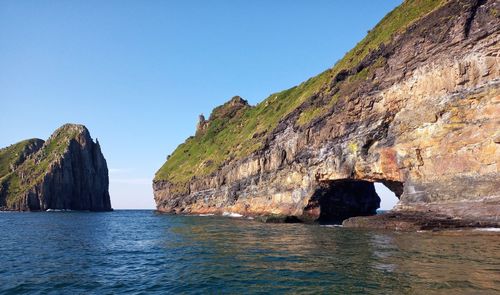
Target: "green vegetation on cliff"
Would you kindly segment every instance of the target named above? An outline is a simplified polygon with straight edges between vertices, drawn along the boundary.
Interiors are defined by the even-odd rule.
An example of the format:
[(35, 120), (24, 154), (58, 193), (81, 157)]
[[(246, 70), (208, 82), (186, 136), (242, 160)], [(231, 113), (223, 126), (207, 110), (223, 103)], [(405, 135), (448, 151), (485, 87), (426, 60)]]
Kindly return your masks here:
[(42, 141), (38, 139), (27, 139), (7, 147), (0, 149), (0, 179), (2, 178), (11, 172), (11, 168), (20, 162), (23, 154), (29, 145), (34, 144), (38, 141)]
[[(343, 71), (348, 71), (350, 76), (345, 82), (344, 88), (352, 88), (357, 86), (361, 81), (370, 77), (375, 68), (384, 66), (385, 60), (381, 58), (377, 59), (372, 65), (358, 72), (352, 71), (368, 54), (382, 45), (391, 41), (394, 36), (402, 32), (414, 22), (443, 4), (447, 0), (407, 0), (383, 18), (377, 26), (333, 67), (299, 85), (278, 93), (273, 94), (254, 107), (247, 107), (239, 109), (237, 113), (228, 117), (213, 115), (232, 106), (227, 103), (215, 109), (204, 131), (198, 133), (179, 146), (155, 175), (155, 181), (165, 180), (171, 183), (173, 192), (182, 193), (187, 191), (187, 183), (195, 176), (205, 176), (215, 171), (224, 163), (233, 159), (240, 159), (261, 148), (267, 135), (269, 135), (284, 118), (314, 96), (330, 90), (332, 79)], [(333, 106), (343, 92), (341, 91), (320, 104), (312, 104), (304, 109), (297, 119), (297, 125), (306, 125), (316, 118), (326, 114), (327, 110)]]
[(71, 140), (75, 138), (85, 128), (81, 125), (67, 124), (56, 130), (52, 136), (44, 143), (43, 140), (35, 139), (25, 140), (0, 150), (0, 199), (5, 196), (6, 204), (9, 207), (16, 202), (36, 183), (47, 173), (50, 164), (60, 159), (68, 147)]
[[(262, 145), (264, 136), (274, 128), (284, 116), (296, 108), (317, 89), (326, 82), (328, 77), (327, 72), (309, 80), (301, 85), (279, 93), (273, 94), (255, 107), (246, 107), (239, 110), (234, 117), (219, 117), (211, 115), (205, 132), (196, 135), (191, 137), (178, 147), (160, 170), (156, 173), (156, 179), (166, 179), (179, 185), (178, 190), (183, 190), (182, 184), (187, 183), (194, 175), (207, 175), (214, 171), (223, 163), (228, 160), (242, 158), (257, 150)], [(222, 108), (231, 107), (226, 103)]]

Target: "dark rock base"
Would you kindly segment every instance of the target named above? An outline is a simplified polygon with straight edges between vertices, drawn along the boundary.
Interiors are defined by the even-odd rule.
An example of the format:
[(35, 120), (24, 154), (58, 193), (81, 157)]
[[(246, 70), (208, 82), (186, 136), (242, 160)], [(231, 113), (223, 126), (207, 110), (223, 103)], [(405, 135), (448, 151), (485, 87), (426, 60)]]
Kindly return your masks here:
[(343, 222), (343, 227), (353, 228), (382, 229), (408, 231), (427, 230), (441, 230), (458, 229), (475, 228), (496, 227), (500, 227), (500, 222), (455, 218), (450, 216), (433, 213), (420, 212), (414, 211), (394, 211), (378, 215), (362, 217), (354, 217), (347, 219)]

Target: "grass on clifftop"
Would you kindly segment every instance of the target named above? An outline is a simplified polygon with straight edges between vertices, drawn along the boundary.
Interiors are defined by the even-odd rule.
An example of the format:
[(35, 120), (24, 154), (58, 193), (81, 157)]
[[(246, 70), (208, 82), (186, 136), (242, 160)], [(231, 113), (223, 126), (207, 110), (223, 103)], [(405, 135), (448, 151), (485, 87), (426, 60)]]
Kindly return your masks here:
[[(195, 176), (204, 176), (216, 171), (224, 162), (233, 159), (240, 159), (251, 154), (262, 146), (264, 138), (277, 126), (279, 122), (313, 95), (327, 88), (327, 84), (342, 70), (350, 70), (359, 64), (371, 51), (377, 49), (382, 43), (387, 43), (397, 34), (402, 32), (414, 22), (443, 4), (447, 0), (407, 0), (383, 18), (377, 26), (333, 67), (297, 86), (270, 96), (254, 107), (245, 108), (232, 118), (219, 118), (210, 122), (207, 131), (189, 139), (178, 147), (155, 175), (155, 180), (166, 180), (173, 184), (173, 193), (187, 193), (187, 183)], [(326, 105), (308, 108), (300, 115), (297, 124), (305, 125), (315, 118), (324, 114), (328, 107), (332, 107), (338, 98), (334, 96)], [(364, 72), (358, 73), (356, 79), (367, 79), (369, 68)]]
[(404, 32), (407, 28), (417, 20), (441, 6), (449, 0), (407, 0), (386, 15), (373, 29), (368, 32), (367, 36), (342, 58), (335, 66), (339, 71), (343, 69), (349, 69), (355, 67), (371, 50), (375, 50), (383, 43), (387, 44), (396, 34)]
[[(207, 175), (214, 171), (225, 161), (234, 158), (238, 159), (248, 155), (258, 149), (262, 144), (263, 137), (274, 128), (285, 115), (291, 112), (323, 85), (329, 78), (328, 71), (318, 76), (313, 78), (298, 86), (279, 93), (273, 94), (255, 107), (250, 107), (243, 109), (233, 118), (219, 118), (209, 123), (206, 132), (190, 138), (178, 147), (163, 166), (157, 173), (155, 179), (168, 179), (171, 183), (185, 184), (195, 175)], [(186, 189), (179, 186), (179, 190)]]

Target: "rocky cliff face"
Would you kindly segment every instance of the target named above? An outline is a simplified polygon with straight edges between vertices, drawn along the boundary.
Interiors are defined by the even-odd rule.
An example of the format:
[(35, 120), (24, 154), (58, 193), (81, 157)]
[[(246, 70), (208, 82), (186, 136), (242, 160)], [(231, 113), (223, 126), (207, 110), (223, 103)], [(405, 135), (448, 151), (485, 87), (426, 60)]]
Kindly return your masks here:
[(82, 125), (66, 124), (55, 131), (47, 141), (37, 139), (22, 142), (0, 150), (0, 163), (4, 164), (0, 170), (0, 209), (8, 210), (34, 211), (52, 209), (61, 209), (103, 211), (112, 210), (108, 190), (108, 173), (106, 161), (103, 156), (98, 142), (94, 143), (86, 127)]
[[(290, 91), (319, 83), (297, 106), (280, 118), (276, 126), (264, 132), (256, 132), (253, 136), (262, 139), (262, 144), (246, 155), (238, 157), (230, 153), (212, 170), (197, 169), (204, 160), (194, 161), (188, 141), (179, 148), (156, 175), (153, 185), (158, 210), (179, 213), (235, 212), (250, 215), (276, 214), (297, 217), (303, 220), (316, 220), (323, 218), (340, 221), (352, 216), (369, 215), (378, 207), (379, 198), (373, 190), (373, 182), (382, 182), (399, 197), (397, 212), (431, 212), (445, 217), (500, 225), (500, 176), (498, 169), (500, 154), (500, 34), (500, 8), (497, 0), (468, 0), (441, 1), (392, 34), (388, 41), (369, 47), (380, 35), (374, 35), (399, 15), (408, 15), (420, 5), (427, 5), (428, 1), (408, 0), (390, 14), (351, 52), (335, 67)], [(229, 132), (243, 132), (251, 110), (239, 118), (240, 130), (222, 128), (215, 140), (219, 140)], [(206, 146), (207, 138), (194, 138), (200, 150)], [(258, 105), (256, 109), (272, 106), (273, 97)], [(175, 172), (182, 169), (190, 178), (183, 181)], [(205, 153), (203, 157), (207, 161), (211, 158)]]

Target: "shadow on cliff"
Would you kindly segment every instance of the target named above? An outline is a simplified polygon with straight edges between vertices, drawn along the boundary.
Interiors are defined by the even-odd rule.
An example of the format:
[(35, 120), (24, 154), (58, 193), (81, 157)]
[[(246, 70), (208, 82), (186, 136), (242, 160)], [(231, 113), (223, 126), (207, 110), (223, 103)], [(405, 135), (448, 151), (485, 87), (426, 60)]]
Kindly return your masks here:
[[(341, 224), (346, 219), (357, 216), (368, 216), (377, 214), (377, 210), (380, 206), (381, 200), (375, 189), (374, 183), (369, 181), (349, 179), (329, 181), (320, 182), (304, 211), (305, 215), (317, 222), (324, 224)], [(387, 181), (382, 181), (383, 184), (393, 192), (398, 198), (402, 194), (403, 184), (399, 182)]]

